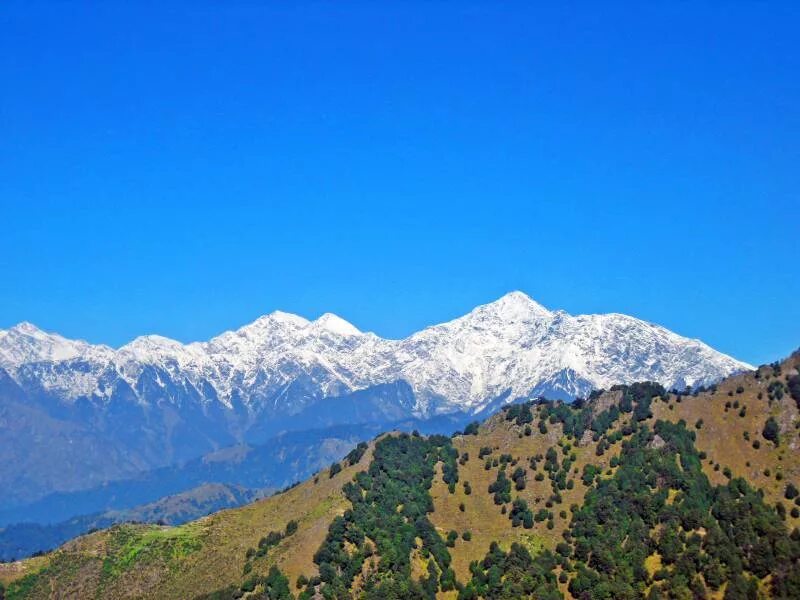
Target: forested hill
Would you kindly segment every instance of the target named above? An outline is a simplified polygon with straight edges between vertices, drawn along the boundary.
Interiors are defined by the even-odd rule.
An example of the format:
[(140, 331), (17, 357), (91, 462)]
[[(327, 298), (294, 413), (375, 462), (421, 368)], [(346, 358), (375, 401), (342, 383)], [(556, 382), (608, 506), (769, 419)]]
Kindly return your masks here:
[(78, 597), (83, 598), (461, 598), (615, 599), (698, 598), (800, 598), (800, 462), (799, 453), (800, 353), (784, 361), (727, 379), (711, 389), (686, 394), (668, 393), (652, 382), (617, 387), (571, 405), (544, 401), (517, 404), (453, 437), (387, 434), (354, 449), (347, 458), (303, 483), (271, 498), (175, 527), (124, 525), (84, 536), (47, 555), (0, 566), (6, 598)]

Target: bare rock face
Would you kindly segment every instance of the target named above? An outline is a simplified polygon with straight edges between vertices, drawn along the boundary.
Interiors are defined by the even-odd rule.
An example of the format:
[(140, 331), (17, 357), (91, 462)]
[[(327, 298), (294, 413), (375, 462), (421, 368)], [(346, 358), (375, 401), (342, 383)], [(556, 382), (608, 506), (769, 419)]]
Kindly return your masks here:
[(618, 406), (622, 398), (622, 390), (616, 390), (614, 391), (607, 391), (602, 393), (602, 394), (592, 401), (592, 405), (593, 413), (595, 416), (608, 409), (614, 406)]
[(585, 430), (582, 437), (578, 444), (580, 447), (584, 447), (588, 445), (592, 442), (593, 432), (589, 430)]
[(656, 434), (652, 440), (648, 443), (648, 448), (653, 449), (660, 449), (664, 447), (666, 443), (660, 436)]

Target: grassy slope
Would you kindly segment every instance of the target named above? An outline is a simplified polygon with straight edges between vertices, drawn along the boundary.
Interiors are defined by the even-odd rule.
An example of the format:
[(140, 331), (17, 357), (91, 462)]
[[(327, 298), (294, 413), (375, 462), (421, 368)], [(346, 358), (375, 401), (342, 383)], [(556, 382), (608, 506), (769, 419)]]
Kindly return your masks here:
[[(684, 419), (690, 428), (694, 428), (698, 419), (703, 419), (703, 424), (697, 432), (696, 448), (709, 454), (703, 468), (713, 484), (726, 481), (723, 473), (724, 467), (730, 467), (733, 476), (745, 477), (754, 487), (763, 489), (770, 504), (782, 501), (789, 509), (792, 504), (782, 498), (787, 481), (800, 485), (800, 457), (797, 453), (800, 443), (796, 425), (800, 420), (800, 414), (794, 400), (786, 393), (781, 400), (769, 401), (766, 387), (776, 379), (771, 377), (771, 367), (761, 368), (761, 376), (758, 380), (752, 372), (730, 378), (720, 384), (716, 393), (708, 392), (676, 402), (673, 396), (668, 404), (653, 402), (654, 417), (668, 420)], [(781, 427), (781, 439), (778, 448), (761, 436), (764, 424), (769, 416), (775, 417)], [(789, 371), (800, 366), (800, 355), (795, 355), (783, 363), (781, 382)], [(740, 418), (738, 409), (725, 410), (725, 404), (737, 402), (746, 408), (746, 415)], [(787, 524), (790, 528), (800, 525), (800, 520), (788, 517)], [(760, 449), (754, 449), (751, 443), (759, 439)], [(770, 469), (770, 476), (764, 476), (764, 469)], [(738, 387), (744, 388), (742, 394), (735, 393)], [(718, 463), (721, 468), (716, 472), (713, 465)], [(744, 438), (745, 431), (749, 433), (749, 441)], [(781, 472), (782, 480), (775, 478)], [(760, 391), (762, 398), (757, 398)]]
[(265, 495), (231, 485), (216, 483), (207, 483), (174, 495), (164, 497), (154, 502), (126, 509), (75, 517), (61, 523), (47, 524), (16, 524), (4, 529), (0, 527), (0, 559), (52, 549), (77, 536), (97, 529), (110, 527), (115, 524), (128, 522), (180, 524), (226, 508), (240, 506)]
[[(317, 571), (311, 557), (322, 542), (333, 517), (343, 512), (348, 504), (341, 492), (342, 485), (371, 461), (371, 449), (356, 466), (346, 468), (334, 478), (329, 478), (327, 470), (320, 473), (317, 482), (312, 479), (283, 493), (240, 508), (223, 511), (179, 527), (124, 525), (78, 538), (46, 556), (0, 566), (0, 580), (7, 584), (16, 580), (21, 597), (41, 598), (50, 597), (53, 590), (65, 597), (86, 598), (100, 597), (105, 598), (141, 597), (154, 598), (189, 598), (240, 582), (248, 548), (256, 547), (260, 538), (272, 530), (283, 531), (288, 521), (294, 519), (299, 525), (297, 532), (284, 540), (265, 557), (254, 560), (253, 573), (266, 573), (270, 565), (276, 563), (294, 581), (299, 574), (312, 575)], [(14, 589), (12, 585), (7, 596), (14, 599)]]
[[(776, 380), (770, 367), (764, 367), (757, 378), (753, 372), (736, 376), (721, 383), (716, 392), (705, 392), (676, 401), (675, 395), (669, 395), (666, 402), (655, 399), (652, 405), (653, 418), (644, 422), (651, 425), (658, 419), (673, 421), (684, 420), (689, 428), (697, 432), (696, 448), (708, 454), (703, 469), (713, 484), (725, 482), (724, 467), (730, 468), (732, 475), (746, 478), (754, 487), (764, 489), (767, 504), (783, 502), (788, 511), (794, 505), (783, 498), (786, 483), (791, 482), (800, 487), (800, 437), (796, 424), (800, 423), (800, 413), (794, 400), (786, 393), (781, 400), (769, 401), (767, 391), (769, 384)], [(469, 563), (484, 557), (492, 541), (497, 541), (506, 549), (515, 541), (524, 543), (532, 550), (538, 547), (555, 548), (569, 519), (570, 504), (581, 504), (586, 488), (579, 478), (585, 464), (593, 464), (607, 470), (610, 459), (619, 453), (619, 444), (614, 444), (601, 458), (595, 455), (596, 443), (590, 442), (573, 449), (577, 455), (574, 489), (562, 491), (563, 502), (551, 509), (555, 515), (553, 530), (547, 529), (544, 522), (536, 523), (533, 529), (511, 528), (509, 520), (494, 503), (488, 487), (496, 478), (499, 466), (487, 471), (478, 456), (481, 446), (493, 447), (492, 459), (506, 452), (519, 460), (518, 465), (527, 468), (527, 487), (520, 492), (512, 491), (512, 498), (523, 497), (534, 511), (543, 506), (551, 492), (549, 478), (537, 483), (527, 463), (530, 456), (543, 453), (563, 439), (560, 425), (548, 425), (549, 431), (544, 437), (538, 433), (535, 417), (532, 437), (518, 437), (523, 428), (505, 420), (501, 414), (493, 417), (481, 426), (479, 436), (460, 436), (454, 439), (454, 446), (461, 452), (469, 452), (470, 460), (459, 468), (460, 480), (455, 494), (450, 494), (440, 477), (436, 479), (432, 491), (436, 508), (430, 519), (444, 537), (451, 530), (472, 532), (472, 540), (467, 542), (459, 538), (451, 552), (455, 571), (460, 581), (469, 579)], [(763, 425), (770, 415), (780, 423), (781, 439), (778, 448), (761, 436)], [(800, 367), (800, 353), (783, 362), (780, 380)], [(790, 529), (800, 526), (800, 519), (787, 514), (786, 526)], [(464, 495), (463, 481), (469, 481), (472, 487), (472, 495)], [(740, 407), (725, 409), (725, 403), (738, 401)], [(738, 416), (742, 405), (747, 407), (745, 417)], [(700, 418), (704, 422), (698, 431), (694, 426)], [(752, 447), (753, 440), (760, 440), (759, 450)], [(560, 510), (567, 510), (566, 520), (559, 516)], [(749, 432), (750, 441), (744, 439), (744, 431)], [(651, 563), (657, 564), (658, 557), (653, 555)], [(464, 503), (465, 511), (460, 512), (459, 503)], [(713, 468), (719, 462), (719, 471)]]
[[(277, 563), (293, 584), (300, 573), (311, 577), (316, 571), (312, 558), (326, 533), (329, 522), (349, 505), (341, 493), (341, 486), (369, 463), (372, 452), (368, 452), (356, 467), (349, 467), (331, 480), (324, 471), (316, 484), (313, 479), (280, 495), (242, 508), (224, 511), (182, 527), (172, 528), (125, 526), (83, 537), (47, 556), (0, 567), (0, 581), (18, 580), (27, 573), (39, 573), (23, 582), (30, 585), (28, 597), (49, 597), (52, 586), (75, 593), (74, 597), (189, 597), (241, 582), (246, 551), (270, 530), (282, 530), (290, 518), (300, 521), (299, 531), (253, 563), (253, 573), (265, 574), (271, 564)], [(531, 549), (554, 548), (568, 522), (570, 504), (580, 504), (586, 489), (579, 476), (588, 462), (608, 469), (609, 462), (620, 450), (616, 443), (600, 458), (595, 455), (596, 444), (586, 437), (580, 447), (571, 442), (578, 458), (573, 468), (574, 489), (562, 491), (563, 501), (551, 509), (555, 515), (552, 531), (539, 521), (532, 529), (512, 528), (487, 490), (497, 476), (498, 466), (487, 471), (478, 456), (481, 446), (493, 447), (492, 459), (510, 453), (527, 472), (527, 489), (512, 494), (526, 499), (534, 512), (543, 506), (551, 493), (549, 478), (537, 483), (528, 465), (528, 457), (543, 453), (563, 439), (559, 425), (548, 425), (548, 434), (540, 435), (535, 418), (532, 435), (519, 437), (523, 429), (497, 414), (481, 426), (478, 436), (458, 436), (452, 441), (460, 453), (469, 452), (470, 460), (459, 467), (459, 481), (454, 495), (449, 493), (438, 469), (432, 492), (435, 510), (430, 519), (445, 537), (452, 528), (460, 535), (452, 550), (453, 566), (460, 581), (467, 581), (469, 562), (483, 558), (492, 540), (499, 541), (504, 548), (519, 540)], [(734, 476), (742, 476), (765, 491), (767, 503), (783, 501), (789, 510), (792, 504), (782, 498), (788, 481), (800, 486), (800, 458), (796, 451), (800, 442), (796, 425), (800, 417), (794, 401), (786, 394), (781, 401), (768, 401), (767, 388), (774, 379), (770, 368), (764, 368), (757, 379), (751, 372), (722, 382), (715, 393), (707, 392), (677, 402), (675, 396), (652, 402), (653, 419), (685, 420), (691, 429), (700, 418), (704, 423), (697, 433), (697, 448), (707, 453), (704, 469), (714, 484), (724, 482), (723, 468), (729, 466)], [(781, 444), (776, 448), (760, 435), (765, 421), (772, 414), (781, 425)], [(800, 354), (784, 361), (781, 379), (800, 366)], [(748, 407), (743, 418), (737, 409), (724, 410), (726, 401)], [(787, 516), (787, 527), (800, 526), (800, 520)], [(459, 537), (463, 531), (470, 531), (473, 539), (468, 542)], [(464, 494), (464, 481), (471, 482), (472, 495)], [(752, 440), (760, 439), (761, 449), (752, 448)], [(656, 565), (660, 557), (653, 555), (648, 564)], [(744, 440), (744, 432), (749, 432), (750, 441)], [(612, 400), (607, 394), (599, 402)]]
[[(580, 504), (586, 489), (580, 478), (584, 465), (590, 463), (607, 468), (609, 460), (620, 450), (618, 444), (601, 457), (595, 456), (595, 443), (573, 448), (577, 456), (574, 490), (562, 490), (563, 503), (550, 509), (555, 513), (553, 530), (548, 530), (544, 522), (537, 523), (533, 529), (511, 528), (509, 516), (501, 514), (501, 507), (494, 504), (493, 495), (488, 493), (488, 487), (496, 479), (499, 466), (486, 471), (484, 465), (485, 459), (479, 461), (478, 456), (481, 446), (489, 446), (494, 449), (491, 458), (496, 458), (503, 454), (510, 454), (519, 460), (516, 467), (506, 467), (508, 474), (518, 466), (525, 468), (527, 475), (526, 489), (518, 492), (512, 488), (512, 497), (525, 499), (534, 512), (544, 506), (552, 492), (550, 480), (534, 481), (535, 472), (530, 470), (528, 460), (532, 455), (544, 454), (562, 438), (560, 426), (549, 426), (547, 435), (541, 435), (534, 426), (531, 437), (518, 437), (523, 428), (505, 420), (499, 413), (482, 426), (478, 436), (461, 436), (454, 439), (454, 445), (461, 453), (468, 452), (470, 457), (466, 464), (459, 466), (459, 481), (455, 494), (451, 494), (440, 478), (435, 481), (432, 491), (435, 509), (430, 519), (445, 537), (450, 530), (455, 530), (460, 534), (467, 530), (471, 532), (473, 538), (469, 542), (459, 539), (451, 553), (453, 557), (453, 567), (459, 580), (468, 580), (470, 562), (484, 557), (492, 541), (498, 541), (505, 550), (515, 541), (523, 543), (532, 553), (543, 547), (552, 548), (560, 540), (569, 518), (569, 506), (574, 503)], [(473, 488), (470, 495), (465, 495), (463, 484), (467, 480)], [(561, 510), (567, 510), (567, 520), (558, 515)], [(465, 507), (464, 513), (458, 508), (461, 502)], [(537, 471), (544, 473), (541, 462)]]

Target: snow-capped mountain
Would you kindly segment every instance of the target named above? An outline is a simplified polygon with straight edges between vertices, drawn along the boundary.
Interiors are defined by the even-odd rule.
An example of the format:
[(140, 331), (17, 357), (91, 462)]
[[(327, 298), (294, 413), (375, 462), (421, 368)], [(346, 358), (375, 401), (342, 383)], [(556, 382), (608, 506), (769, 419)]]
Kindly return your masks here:
[[(273, 312), (237, 330), (221, 334), (207, 342), (185, 344), (156, 335), (141, 337), (118, 349), (65, 338), (24, 323), (0, 333), (0, 480), (8, 493), (0, 500), (0, 507), (29, 502), (50, 493), (95, 488), (113, 480), (137, 477), (144, 471), (185, 462), (228, 446), (266, 443), (284, 431), (306, 432), (311, 441), (321, 442), (342, 426), (364, 427), (371, 433), (391, 426), (448, 433), (512, 400), (540, 395), (569, 398), (620, 383), (654, 379), (668, 387), (705, 384), (749, 367), (694, 340), (686, 339), (663, 328), (620, 314), (574, 316), (546, 309), (518, 291), (445, 324), (433, 326), (399, 341), (362, 332), (336, 315), (326, 314), (313, 321), (282, 312)], [(298, 466), (296, 477), (310, 474)], [(234, 464), (230, 483), (237, 483)]]
[(514, 399), (540, 395), (571, 397), (620, 383), (653, 379), (669, 388), (706, 384), (751, 366), (715, 351), (701, 342), (676, 335), (662, 327), (620, 314), (577, 315), (546, 309), (521, 292), (513, 292), (450, 322), (430, 327), (402, 340), (389, 340), (364, 332), (331, 313), (312, 321), (285, 312), (273, 312), (236, 331), (223, 333), (207, 342), (185, 344), (156, 335), (143, 336), (116, 350), (43, 332), (27, 322), (0, 333), (0, 364), (22, 388), (34, 388), (67, 404), (82, 398), (98, 404), (129, 388), (132, 401), (145, 406), (169, 401), (177, 406), (196, 401), (203, 407), (214, 403), (229, 411), (239, 405), (250, 415), (278, 413), (293, 414), (320, 400), (342, 396), (378, 385), (406, 382), (414, 393), (413, 414), (419, 418), (454, 411), (477, 412), (498, 398)]

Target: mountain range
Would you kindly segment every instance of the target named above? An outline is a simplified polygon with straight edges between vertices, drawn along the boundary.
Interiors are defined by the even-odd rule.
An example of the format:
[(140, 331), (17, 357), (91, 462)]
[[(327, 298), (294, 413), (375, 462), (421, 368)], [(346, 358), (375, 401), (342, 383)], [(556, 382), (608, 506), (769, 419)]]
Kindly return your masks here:
[[(275, 311), (237, 330), (226, 332), (206, 342), (184, 343), (154, 335), (140, 337), (118, 349), (65, 338), (24, 322), (0, 333), (0, 478), (6, 489), (0, 509), (20, 507), (51, 494), (94, 489), (113, 481), (140, 477), (143, 472), (181, 464), (228, 447), (265, 443), (286, 431), (319, 431), (319, 440), (334, 437), (325, 429), (363, 424), (373, 427), (411, 421), (420, 429), (443, 418), (454, 424), (490, 414), (505, 404), (540, 396), (568, 400), (611, 385), (648, 380), (676, 389), (706, 385), (751, 366), (662, 327), (621, 314), (577, 315), (546, 309), (521, 292), (512, 292), (455, 320), (427, 328), (402, 340), (385, 339), (360, 330), (331, 313), (314, 320)], [(293, 474), (295, 480), (307, 475), (313, 460)], [(284, 470), (278, 480), (264, 482), (264, 488), (287, 481)]]
[(0, 364), (20, 385), (53, 395), (66, 405), (84, 398), (98, 404), (125, 393), (142, 406), (164, 401), (180, 406), (189, 402), (231, 410), (243, 407), (250, 413), (296, 413), (321, 398), (336, 397), (378, 385), (407, 381), (415, 397), (406, 408), (417, 417), (456, 411), (478, 412), (497, 397), (524, 398), (534, 394), (556, 398), (573, 397), (615, 384), (647, 379), (678, 389), (707, 383), (751, 366), (721, 354), (701, 342), (676, 335), (663, 328), (622, 314), (570, 315), (562, 311), (549, 311), (521, 292), (513, 292), (450, 322), (430, 327), (401, 340), (389, 340), (360, 330), (334, 314), (327, 313), (313, 321), (277, 310), (235, 331), (223, 333), (207, 342), (184, 344), (158, 335), (141, 336), (117, 350), (44, 332), (27, 322), (0, 333)]

